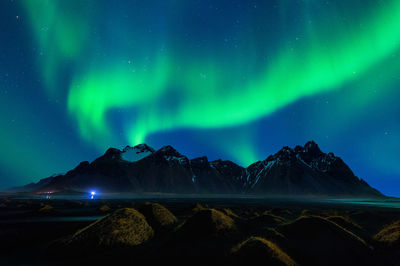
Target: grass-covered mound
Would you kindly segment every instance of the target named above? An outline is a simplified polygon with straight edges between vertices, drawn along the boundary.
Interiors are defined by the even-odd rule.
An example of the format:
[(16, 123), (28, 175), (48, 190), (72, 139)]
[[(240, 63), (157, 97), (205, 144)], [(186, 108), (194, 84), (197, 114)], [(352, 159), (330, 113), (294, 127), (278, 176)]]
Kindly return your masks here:
[(249, 221), (254, 224), (261, 226), (275, 226), (282, 223), (284, 220), (284, 218), (274, 215), (267, 211), (262, 214), (258, 216), (252, 217)]
[(202, 210), (208, 209), (199, 203), (197, 203), (191, 208), (191, 212), (194, 213), (196, 213)]
[(99, 210), (100, 212), (107, 213), (111, 211), (111, 208), (106, 204), (105, 204), (101, 206), (100, 205)]
[(366, 234), (365, 233), (360, 225), (359, 225), (353, 221), (348, 217), (344, 216), (334, 215), (335, 216), (330, 216), (326, 217), (326, 219), (342, 227), (358, 236), (363, 236)]
[(37, 215), (42, 216), (46, 216), (55, 214), (56, 211), (55, 211), (54, 207), (48, 204), (41, 204), (38, 209), (37, 209), (33, 212)]
[(222, 209), (217, 209), (222, 212), (228, 216), (232, 218), (237, 218), (239, 217), (234, 211), (229, 208), (220, 208)]
[(359, 225), (367, 232), (369, 232), (369, 235), (372, 236), (379, 232), (382, 228), (385, 225), (393, 221), (392, 217), (384, 214), (379, 211), (371, 210), (357, 210), (359, 211), (355, 211), (348, 214), (349, 218), (355, 222)]
[(368, 259), (368, 256), (371, 250), (369, 246), (360, 238), (351, 232), (336, 224), (324, 218), (315, 216), (306, 217), (302, 216), (297, 219), (289, 223), (282, 225), (279, 230), (286, 237), (288, 246), (291, 253), (300, 264), (311, 265), (362, 265), (364, 261)]
[(304, 209), (303, 209), (300, 214), (300, 216), (322, 216), (320, 217), (324, 216), (323, 213), (320, 212), (316, 210)]
[(232, 263), (235, 265), (297, 265), (292, 259), (275, 244), (272, 242), (260, 237), (250, 237), (250, 238), (233, 247), (231, 251), (232, 255)]
[(287, 209), (278, 208), (274, 208), (270, 210), (269, 210), (263, 213), (268, 213), (273, 215), (285, 218), (290, 218), (294, 216), (293, 212)]
[(377, 253), (379, 258), (380, 258), (379, 263), (381, 265), (391, 265), (395, 266), (399, 265), (400, 259), (400, 221), (396, 221), (389, 224), (383, 227), (378, 233), (373, 236), (373, 240), (376, 241), (375, 245), (377, 249)]
[[(235, 221), (230, 217), (222, 212), (215, 209), (204, 209), (197, 212), (187, 219), (171, 234), (158, 252), (159, 256), (173, 258), (178, 265), (220, 265), (226, 258), (226, 254), (228, 254), (232, 246), (239, 241), (236, 235), (238, 233)], [(190, 262), (187, 260), (196, 260)]]
[(400, 221), (397, 221), (393, 223), (386, 226), (373, 237), (374, 239), (375, 240), (386, 246), (393, 247), (400, 247)]
[(171, 228), (177, 223), (177, 219), (174, 214), (173, 214), (166, 208), (160, 204), (156, 203), (144, 203), (143, 205), (138, 208), (138, 211), (142, 213), (145, 217), (147, 221), (152, 227), (153, 228), (158, 231), (163, 231), (167, 230)]
[(219, 235), (223, 235), (227, 233), (236, 229), (235, 223), (233, 219), (227, 215), (220, 211), (213, 209), (207, 209), (199, 211), (192, 216), (186, 220), (181, 229), (181, 231), (188, 236), (202, 236)]
[(144, 216), (136, 210), (131, 208), (122, 208), (124, 209), (119, 209), (103, 218), (96, 221), (75, 233), (70, 239), (66, 240), (65, 244), (70, 247), (81, 248), (112, 247), (118, 247), (137, 246), (149, 240), (154, 234), (153, 230), (147, 222)]

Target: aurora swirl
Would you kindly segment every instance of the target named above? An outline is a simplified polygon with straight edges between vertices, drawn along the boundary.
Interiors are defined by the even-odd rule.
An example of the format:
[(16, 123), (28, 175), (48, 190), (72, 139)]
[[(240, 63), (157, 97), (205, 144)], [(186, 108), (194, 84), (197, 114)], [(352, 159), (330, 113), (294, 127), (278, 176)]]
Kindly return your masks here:
[[(152, 145), (174, 144), (190, 155), (200, 155), (199, 147), (204, 147), (203, 153), (216, 157), (229, 158), (245, 166), (284, 145), (298, 144), (314, 138), (324, 147), (342, 154), (361, 176), (372, 172), (374, 177), (362, 176), (379, 188), (378, 176), (384, 176), (393, 181), (400, 170), (389, 158), (396, 138), (400, 128), (396, 119), (399, 110), (390, 103), (398, 94), (400, 63), (395, 60), (400, 48), (400, 3), (394, 0), (376, 1), (319, 1), (307, 0), (285, 1), (115, 1), (78, 1), (26, 0), (8, 5), (20, 16), (19, 23), (31, 46), (36, 48), (30, 59), (41, 81), (35, 88), (41, 97), (62, 102), (55, 107), (83, 145), (100, 153), (110, 146), (133, 145), (146, 142)], [(362, 157), (347, 145), (340, 147), (339, 143), (354, 143)], [(389, 123), (382, 127), (381, 115), (391, 116)], [(28, 123), (22, 126), (25, 130), (36, 127)], [(378, 121), (379, 126), (371, 127)]]

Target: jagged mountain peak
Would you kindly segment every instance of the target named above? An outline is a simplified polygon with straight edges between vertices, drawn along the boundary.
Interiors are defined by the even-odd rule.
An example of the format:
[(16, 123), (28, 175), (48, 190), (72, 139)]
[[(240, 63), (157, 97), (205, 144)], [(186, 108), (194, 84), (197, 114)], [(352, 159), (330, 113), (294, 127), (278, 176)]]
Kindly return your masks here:
[(167, 146), (164, 146), (157, 151), (156, 152), (157, 154), (161, 154), (165, 156), (170, 156), (181, 157), (185, 157), (174, 148), (170, 145), (165, 145)]
[(271, 157), (271, 156), (268, 157), (266, 161), (288, 162), (294, 161), (296, 157), (295, 154), (294, 150), (287, 146), (285, 146), (280, 150), (276, 153), (276, 154)]
[(302, 150), (301, 150), (297, 152), (304, 153), (305, 153), (309, 155), (309, 156), (313, 156), (315, 157), (320, 155), (324, 153), (320, 150), (320, 149), (317, 143), (313, 141), (308, 141), (304, 146)]
[(168, 163), (168, 165), (177, 165), (186, 166), (190, 164), (190, 160), (184, 155), (183, 155), (176, 150), (176, 149), (169, 145), (166, 145), (161, 148), (154, 153), (154, 158)]
[(309, 141), (303, 146), (298, 145), (293, 149), (287, 146), (285, 146), (275, 154), (270, 156), (265, 160), (264, 159), (264, 164), (268, 162), (275, 161), (282, 164), (286, 164), (300, 160), (305, 163), (309, 164), (314, 161), (322, 160), (326, 161), (329, 160), (333, 160), (336, 158), (333, 153), (327, 154), (321, 151), (318, 145), (313, 141)]
[(112, 148), (112, 147), (108, 149), (107, 150), (104, 155), (104, 156), (109, 157), (116, 156), (114, 155), (119, 155), (121, 154), (121, 150), (120, 150), (116, 148)]
[(305, 149), (319, 149), (319, 147), (317, 143), (313, 140), (306, 142), (306, 144), (304, 146)]

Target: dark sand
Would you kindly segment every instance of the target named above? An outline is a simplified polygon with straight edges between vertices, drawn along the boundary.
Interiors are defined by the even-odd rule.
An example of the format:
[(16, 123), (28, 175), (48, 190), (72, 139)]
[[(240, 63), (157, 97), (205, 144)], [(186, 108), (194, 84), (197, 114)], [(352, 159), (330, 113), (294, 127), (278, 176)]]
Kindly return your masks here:
[[(127, 198), (111, 199), (39, 199), (19, 199), (4, 195), (0, 200), (0, 265), (185, 265), (265, 265), (269, 263), (275, 265), (352, 265), (400, 265), (399, 227), (395, 222), (400, 220), (400, 208), (395, 208), (397, 203), (393, 205), (377, 204), (373, 202), (333, 201), (309, 199), (216, 198), (200, 197), (182, 198), (166, 197), (131, 199)], [(94, 239), (81, 239), (79, 243), (67, 244), (73, 234), (99, 219), (121, 208), (132, 208), (142, 211), (144, 202), (155, 202), (165, 206), (166, 210), (157, 206), (144, 214), (154, 229), (154, 234), (145, 238), (142, 244), (131, 246), (99, 243), (98, 247)], [(111, 225), (101, 230), (117, 230)], [(82, 245), (87, 242), (94, 246)]]

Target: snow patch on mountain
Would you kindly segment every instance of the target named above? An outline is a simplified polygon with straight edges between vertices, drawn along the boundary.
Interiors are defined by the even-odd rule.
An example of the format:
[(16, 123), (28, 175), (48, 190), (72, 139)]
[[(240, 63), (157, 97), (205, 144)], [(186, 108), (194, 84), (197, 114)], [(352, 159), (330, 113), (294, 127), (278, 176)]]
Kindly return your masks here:
[(140, 160), (154, 153), (154, 149), (144, 144), (140, 144), (133, 147), (128, 146), (123, 149), (121, 154), (121, 158), (126, 161), (133, 162), (139, 161)]
[(268, 161), (265, 165), (263, 169), (261, 169), (256, 176), (255, 180), (253, 184), (251, 184), (251, 188), (254, 188), (255, 186), (258, 182), (260, 178), (265, 171), (267, 171), (272, 168), (272, 166), (277, 162), (274, 160), (270, 161)]

